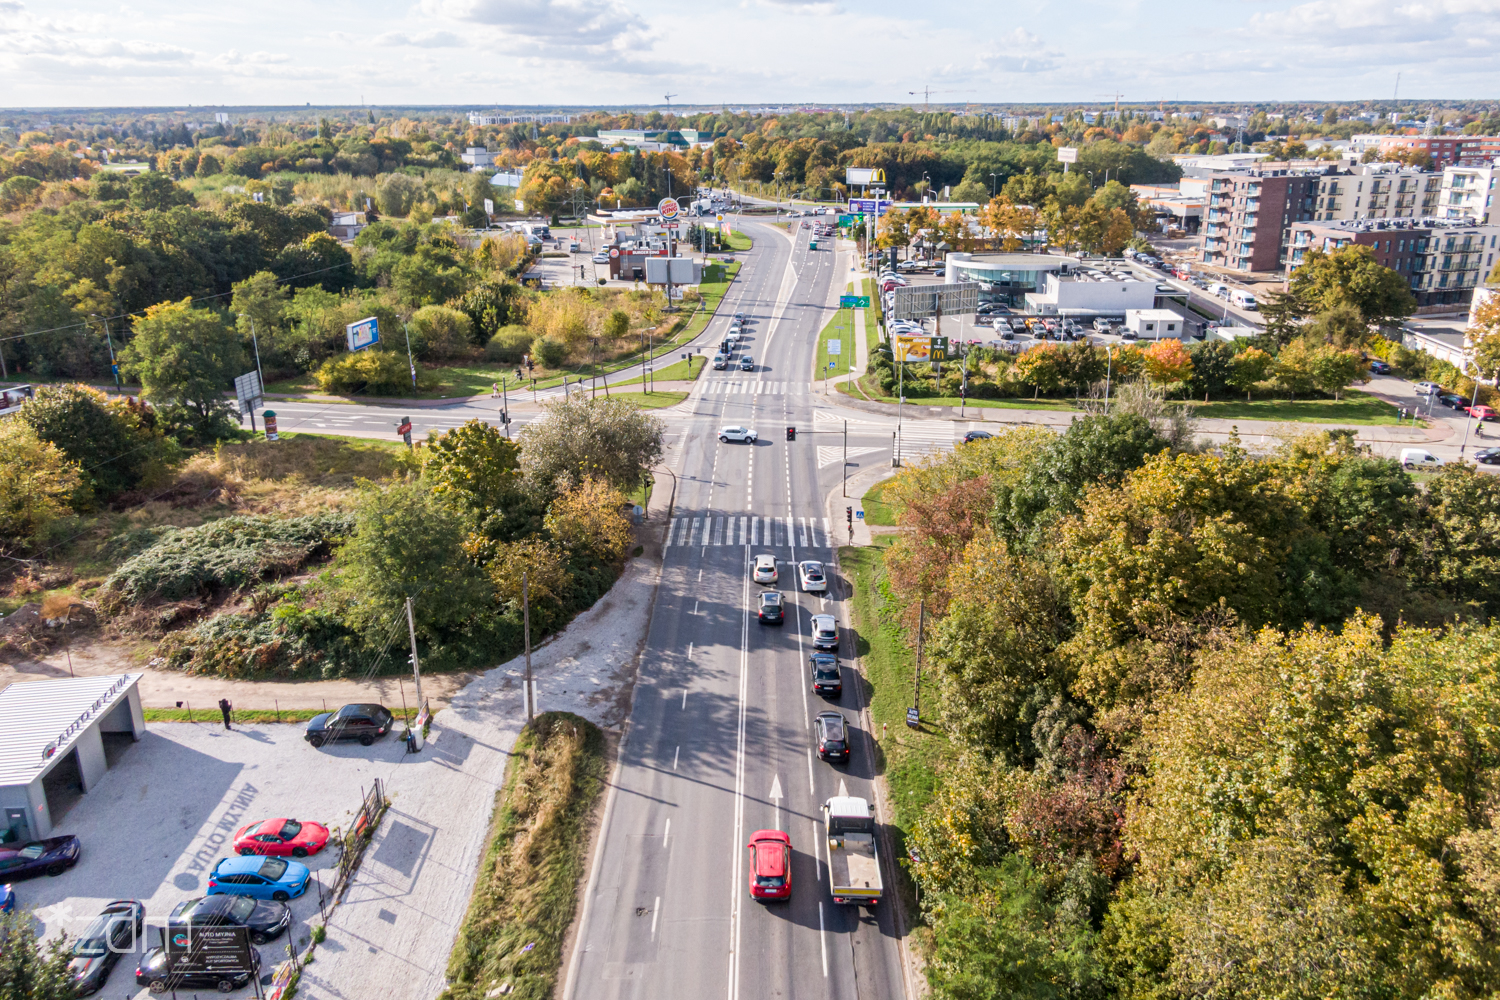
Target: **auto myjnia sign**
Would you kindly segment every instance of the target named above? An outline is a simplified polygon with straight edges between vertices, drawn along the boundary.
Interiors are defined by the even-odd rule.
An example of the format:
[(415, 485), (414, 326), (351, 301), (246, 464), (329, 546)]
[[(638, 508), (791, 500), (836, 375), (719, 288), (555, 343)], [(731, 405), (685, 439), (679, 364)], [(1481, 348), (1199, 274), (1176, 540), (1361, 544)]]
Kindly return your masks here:
[(373, 345), (379, 342), (378, 321), (377, 317), (370, 317), (347, 325), (346, 330), (348, 349), (353, 352)]
[(663, 198), (658, 205), (658, 213), (663, 221), (671, 221), (676, 219), (680, 210), (680, 207), (675, 199), (669, 198)]

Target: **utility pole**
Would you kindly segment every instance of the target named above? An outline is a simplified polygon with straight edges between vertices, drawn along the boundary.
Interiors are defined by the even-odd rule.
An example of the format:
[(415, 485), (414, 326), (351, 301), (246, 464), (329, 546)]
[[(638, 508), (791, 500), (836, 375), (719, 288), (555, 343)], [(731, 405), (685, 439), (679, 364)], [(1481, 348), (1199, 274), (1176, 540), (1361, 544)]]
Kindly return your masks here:
[(525, 675), (524, 679), (527, 716), (528, 724), (532, 722), (534, 717), (534, 694), (532, 678), (531, 650), (529, 624), (529, 578), (527, 570), (523, 570), (523, 623), (525, 654)]
[(918, 626), (914, 681), (914, 693), (913, 706), (920, 717), (920, 676), (922, 660), (923, 634), (925, 619), (925, 600), (919, 600), (919, 622)]
[(847, 471), (848, 467), (847, 430), (847, 418), (843, 422), (843, 497), (847, 499)]
[(508, 402), (507, 387), (505, 378), (501, 376), (502, 400), (502, 420), (505, 427), (508, 439), (512, 438), (508, 408)]
[(414, 627), (413, 608), (413, 599), (409, 596), (406, 601), (406, 609), (408, 621), (411, 650), (411, 659), (413, 668), (416, 693), (416, 699), (419, 715), (425, 702), (422, 693), (420, 668)]

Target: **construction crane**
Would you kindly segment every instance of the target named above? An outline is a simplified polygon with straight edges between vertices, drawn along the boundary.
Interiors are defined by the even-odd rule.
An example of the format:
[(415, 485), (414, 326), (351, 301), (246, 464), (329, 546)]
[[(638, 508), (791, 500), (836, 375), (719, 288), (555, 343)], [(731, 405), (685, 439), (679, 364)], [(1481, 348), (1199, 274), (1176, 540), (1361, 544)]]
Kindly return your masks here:
[(670, 109), (670, 103), (671, 99), (680, 95), (674, 94), (666, 94), (665, 98), (668, 109)]
[(923, 91), (910, 91), (909, 94), (914, 95), (920, 94), (924, 96), (924, 111), (930, 111), (930, 97), (935, 94), (972, 93), (976, 91), (973, 89), (933, 90), (928, 87), (924, 87)]

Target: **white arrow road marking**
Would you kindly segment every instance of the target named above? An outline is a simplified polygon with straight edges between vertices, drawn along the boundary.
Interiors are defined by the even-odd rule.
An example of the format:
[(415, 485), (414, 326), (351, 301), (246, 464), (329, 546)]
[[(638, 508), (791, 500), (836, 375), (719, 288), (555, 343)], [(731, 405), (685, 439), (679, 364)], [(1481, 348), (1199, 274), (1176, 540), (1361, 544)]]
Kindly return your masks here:
[(842, 446), (819, 446), (817, 450), (818, 464), (820, 469), (843, 461), (845, 454), (851, 459), (877, 452), (883, 451), (885, 449), (868, 447), (849, 449), (846, 453)]
[(839, 791), (838, 793), (840, 797), (848, 797), (849, 793), (845, 781), (841, 778), (839, 785)]
[(775, 819), (774, 828), (780, 830), (780, 825), (779, 812), (780, 806), (780, 802), (783, 797), (783, 793), (779, 781), (779, 776), (773, 776), (773, 783), (769, 795), (775, 805)]

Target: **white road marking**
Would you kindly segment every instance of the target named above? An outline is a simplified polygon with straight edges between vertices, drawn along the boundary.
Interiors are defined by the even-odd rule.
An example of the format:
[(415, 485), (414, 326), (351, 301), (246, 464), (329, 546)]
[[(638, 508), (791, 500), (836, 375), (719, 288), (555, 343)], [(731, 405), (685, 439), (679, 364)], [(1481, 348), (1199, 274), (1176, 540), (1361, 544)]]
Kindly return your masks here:
[(813, 755), (809, 747), (807, 753), (808, 771), (809, 779), (810, 795), (816, 797), (816, 793), (814, 777)]
[(780, 804), (783, 794), (779, 781), (779, 775), (773, 775), (773, 783), (769, 795), (774, 804), (775, 810), (775, 820), (773, 826), (774, 829), (780, 830)]
[(824, 914), (823, 903), (820, 901), (818, 905), (820, 930), (820, 945), (822, 957), (823, 973), (826, 979), (828, 975), (827, 942), (826, 931), (824, 921)]
[(665, 849), (669, 840), (671, 820), (669, 816), (666, 820), (663, 837), (664, 840), (663, 847)]
[(674, 773), (677, 769), (680, 752), (680, 744), (674, 750), (674, 758), (673, 767)]
[(691, 660), (693, 653), (694, 643), (690, 642), (687, 653), (687, 659)]
[(681, 707), (684, 711), (687, 697), (688, 691), (685, 687), (683, 690)]
[[(653, 941), (656, 935), (660, 904), (660, 896), (656, 897), (653, 909), (653, 916), (651, 934)], [(826, 965), (826, 955), (825, 957), (825, 967)], [(826, 967), (825, 969), (825, 977), (826, 975)]]

